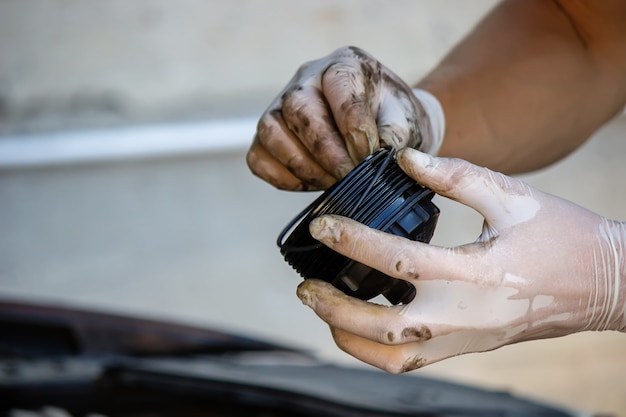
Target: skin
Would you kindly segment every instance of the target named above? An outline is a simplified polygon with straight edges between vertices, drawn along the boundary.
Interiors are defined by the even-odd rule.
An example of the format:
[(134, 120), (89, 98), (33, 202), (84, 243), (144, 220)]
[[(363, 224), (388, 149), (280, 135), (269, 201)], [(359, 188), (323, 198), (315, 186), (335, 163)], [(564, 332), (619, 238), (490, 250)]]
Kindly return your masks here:
[[(508, 174), (518, 173), (541, 168), (569, 154), (603, 124), (623, 110), (626, 100), (626, 0), (508, 0), (499, 4), (416, 86), (434, 94), (442, 105), (446, 121), (446, 132), (439, 155), (460, 158)], [(322, 58), (304, 64), (261, 117), (256, 135), (247, 156), (247, 162), (253, 173), (280, 189), (295, 190), (325, 189), (348, 172), (358, 162), (382, 144), (416, 148), (428, 153), (433, 141), (420, 103), (413, 98), (409, 87), (396, 75), (366, 52), (353, 47), (343, 47)]]
[(428, 76), (416, 85), (430, 91), (441, 101), (446, 116), (447, 130), (440, 155), (459, 157), (507, 174), (519, 173), (541, 168), (567, 155), (581, 144), (603, 124), (622, 111), (626, 102), (626, 18), (626, 2), (622, 0), (566, 0), (562, 1), (528, 0), (511, 0), (500, 3)]
[(324, 189), (340, 178), (368, 154), (384, 143), (399, 148), (398, 163), (412, 178), (440, 194), (476, 209), (485, 219), (482, 235), (474, 242), (451, 248), (430, 246), (372, 230), (349, 219), (332, 216), (319, 217), (310, 223), (311, 234), (334, 250), (389, 275), (409, 282), (417, 288), (416, 299), (403, 306), (382, 306), (350, 298), (322, 280), (306, 280), (298, 287), (298, 297), (329, 325), (337, 346), (359, 359), (393, 373), (406, 372), (459, 354), (487, 351), (513, 343), (592, 330), (626, 331), (626, 226), (505, 176), (541, 168), (569, 154), (612, 117), (623, 111), (626, 102), (626, 8), (625, 0), (503, 0), (416, 86), (433, 94), (441, 104), (447, 126), (438, 158), (427, 155), (436, 141), (423, 106), (411, 93), (410, 87), (366, 52), (348, 46), (303, 66), (262, 116), (246, 161), (254, 174), (283, 190)]

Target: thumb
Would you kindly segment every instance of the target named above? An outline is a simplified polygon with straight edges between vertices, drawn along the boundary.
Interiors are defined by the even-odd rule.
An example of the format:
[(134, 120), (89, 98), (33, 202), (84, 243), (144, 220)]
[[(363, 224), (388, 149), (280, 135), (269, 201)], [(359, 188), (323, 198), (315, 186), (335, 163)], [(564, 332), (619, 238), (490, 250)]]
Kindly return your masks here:
[(492, 227), (502, 228), (520, 223), (533, 217), (540, 208), (540, 204), (536, 198), (534, 190), (522, 181), (475, 165), (465, 160), (454, 158), (439, 158), (408, 148), (397, 153), (397, 161), (400, 167), (410, 176), (422, 185), (431, 189), (438, 194), (459, 202), (478, 211)]

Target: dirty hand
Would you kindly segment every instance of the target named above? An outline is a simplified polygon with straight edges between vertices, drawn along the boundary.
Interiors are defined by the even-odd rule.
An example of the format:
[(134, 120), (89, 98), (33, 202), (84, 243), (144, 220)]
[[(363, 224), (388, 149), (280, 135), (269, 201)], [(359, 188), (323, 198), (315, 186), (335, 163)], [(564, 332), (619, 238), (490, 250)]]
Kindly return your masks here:
[(325, 282), (317, 280), (306, 280), (298, 287), (298, 297), (329, 324), (335, 341), (339, 347), (362, 361), (394, 373), (405, 372), (450, 357), (465, 353), (486, 351), (517, 342), (560, 336), (587, 330), (611, 330), (626, 331), (626, 259), (626, 224), (604, 218), (570, 202), (534, 189), (523, 182), (458, 159), (438, 158), (407, 148), (398, 154), (398, 163), (415, 180), (441, 194), (477, 210), (485, 219), (482, 233), (475, 242), (452, 248), (438, 247), (408, 240), (368, 228), (352, 220), (336, 216), (325, 216), (315, 219), (310, 226), (312, 235), (336, 251), (392, 276), (412, 283), (418, 291), (415, 299), (406, 305), (383, 306), (348, 297)]
[(383, 144), (398, 148), (415, 147), (425, 152), (436, 153), (442, 141), (444, 122), (442, 109), (436, 98), (424, 90), (413, 90), (396, 75), (363, 50), (353, 47), (343, 47), (321, 59), (305, 63), (261, 117), (253, 143), (247, 155), (248, 166), (259, 177), (279, 188), (290, 190), (316, 190), (325, 189), (344, 176), (358, 163)]

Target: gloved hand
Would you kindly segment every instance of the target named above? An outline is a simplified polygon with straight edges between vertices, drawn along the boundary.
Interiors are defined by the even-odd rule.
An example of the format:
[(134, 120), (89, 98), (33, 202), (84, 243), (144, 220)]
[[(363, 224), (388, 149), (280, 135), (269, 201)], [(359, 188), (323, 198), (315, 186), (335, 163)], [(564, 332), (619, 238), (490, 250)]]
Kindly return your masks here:
[(398, 148), (411, 147), (435, 154), (442, 140), (444, 124), (442, 108), (436, 98), (424, 90), (413, 90), (396, 75), (363, 50), (353, 47), (343, 47), (323, 58), (303, 64), (292, 79), (260, 118), (254, 140), (247, 156), (247, 164), (255, 174), (276, 187), (289, 190), (316, 190), (325, 189), (344, 176), (362, 160), (382, 144)]
[(392, 276), (412, 283), (418, 291), (415, 299), (406, 305), (382, 306), (349, 297), (323, 281), (306, 279), (298, 288), (298, 297), (329, 324), (336, 344), (348, 353), (365, 362), (393, 373), (409, 371), (440, 360), (465, 353), (487, 351), (516, 342), (561, 336), (587, 330), (611, 330), (626, 331), (626, 225), (600, 216), (570, 202), (534, 189), (523, 182), (458, 159), (438, 158), (407, 148), (397, 155), (398, 164), (415, 180), (441, 194), (477, 210), (485, 219), (482, 233), (475, 242), (451, 248), (438, 247), (408, 240), (368, 228), (352, 220), (336, 216), (320, 216), (309, 225), (312, 235), (336, 251)]

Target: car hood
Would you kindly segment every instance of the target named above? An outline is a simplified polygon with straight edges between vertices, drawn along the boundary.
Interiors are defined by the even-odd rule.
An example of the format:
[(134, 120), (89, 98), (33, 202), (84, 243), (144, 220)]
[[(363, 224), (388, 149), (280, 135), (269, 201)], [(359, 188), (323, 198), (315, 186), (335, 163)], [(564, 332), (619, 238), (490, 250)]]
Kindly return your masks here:
[(324, 363), (309, 353), (241, 335), (169, 322), (49, 305), (0, 300), (0, 333), (2, 337), (0, 356), (0, 404), (3, 411), (20, 410), (39, 410), (51, 406), (60, 408), (70, 415), (93, 413), (115, 416), (225, 415), (268, 416), (544, 416), (554, 417), (579, 416), (583, 414), (518, 397), (506, 392), (486, 390), (426, 377), (409, 375), (392, 375), (368, 368), (354, 368)]

